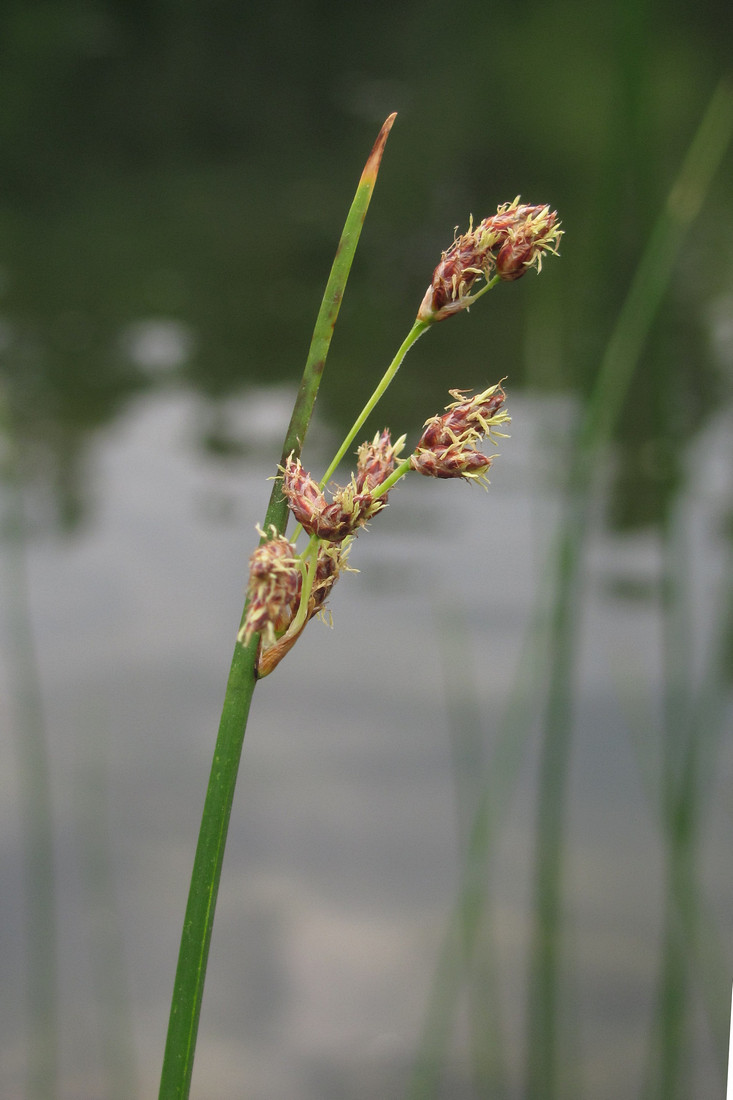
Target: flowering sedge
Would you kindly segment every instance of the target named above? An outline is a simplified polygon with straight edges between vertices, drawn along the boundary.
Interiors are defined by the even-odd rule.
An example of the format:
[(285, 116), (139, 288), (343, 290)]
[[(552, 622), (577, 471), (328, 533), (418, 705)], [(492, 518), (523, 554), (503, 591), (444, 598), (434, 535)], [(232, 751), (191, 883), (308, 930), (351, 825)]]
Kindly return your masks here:
[(245, 643), (260, 634), (257, 676), (267, 675), (292, 647), (313, 615), (323, 615), (328, 597), (341, 572), (348, 569), (347, 556), (354, 537), (385, 509), (389, 490), (411, 471), (436, 479), (460, 479), (485, 485), (494, 458), (478, 449), (483, 439), (495, 443), (510, 418), (504, 407), (505, 393), (500, 383), (475, 394), (457, 388), (449, 391), (455, 400), (441, 413), (426, 421), (417, 444), (409, 456), (403, 459), (404, 435), (393, 444), (388, 429), (358, 447), (356, 469), (345, 486), (326, 487), (326, 482), (395, 374), (407, 350), (427, 327), (467, 308), (499, 281), (514, 282), (532, 268), (540, 271), (544, 254), (556, 254), (562, 232), (556, 213), (546, 206), (521, 204), (519, 198), (498, 207), (497, 212), (455, 239), (436, 267), (413, 328), (334, 458), (325, 479), (319, 484), (292, 453), (280, 468), (281, 490), (293, 517), (310, 540), (301, 554), (294, 543), (273, 528), (251, 557), (247, 607), (239, 639)]
[(307, 550), (299, 556), (294, 543), (273, 529), (251, 556), (247, 611), (239, 639), (246, 644), (256, 632), (261, 635), (257, 674), (261, 678), (273, 670), (295, 643), (312, 616), (324, 612), (326, 601), (340, 573), (349, 568), (346, 561), (350, 546), (358, 531), (385, 508), (390, 487), (411, 471), (439, 479), (460, 478), (485, 484), (494, 457), (485, 455), (476, 447), (483, 438), (495, 442), (503, 433), (498, 429), (511, 420), (504, 407), (505, 394), (499, 383), (473, 396), (462, 390), (450, 390), (455, 400), (440, 414), (429, 419), (412, 454), (398, 465), (397, 460), (404, 448), (404, 436), (393, 445), (387, 429), (358, 448), (357, 470), (346, 487), (335, 487), (330, 499), (292, 454), (281, 469), (282, 490), (294, 517), (311, 537)]

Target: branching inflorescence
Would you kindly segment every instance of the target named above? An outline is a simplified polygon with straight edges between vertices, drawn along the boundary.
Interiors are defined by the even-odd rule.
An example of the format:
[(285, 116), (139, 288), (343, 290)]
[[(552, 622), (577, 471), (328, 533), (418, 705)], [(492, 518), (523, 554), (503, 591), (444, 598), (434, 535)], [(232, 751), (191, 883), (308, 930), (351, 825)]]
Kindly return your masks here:
[[(504, 406), (505, 394), (500, 382), (477, 394), (455, 389), (449, 391), (454, 400), (442, 413), (427, 420), (414, 450), (404, 459), (405, 435), (393, 443), (388, 429), (358, 447), (356, 469), (347, 485), (330, 488), (323, 482), (317, 483), (292, 453), (280, 468), (281, 491), (299, 527), (293, 542), (275, 528), (260, 533), (263, 541), (251, 556), (246, 612), (239, 638), (246, 646), (257, 633), (260, 637), (257, 676), (269, 674), (297, 640), (309, 619), (324, 612), (326, 601), (340, 573), (346, 570), (349, 550), (355, 535), (386, 507), (389, 490), (411, 471), (433, 478), (470, 480), (485, 485), (493, 457), (478, 449), (484, 440), (495, 443), (510, 420)], [(515, 281), (532, 268), (540, 270), (544, 253), (556, 254), (562, 231), (555, 212), (547, 206), (524, 205), (518, 198), (455, 239), (437, 265), (409, 336), (337, 455), (341, 456), (391, 380), (411, 344), (431, 325), (468, 308), (499, 281)], [(310, 538), (305, 549), (299, 553), (295, 544), (300, 529)]]

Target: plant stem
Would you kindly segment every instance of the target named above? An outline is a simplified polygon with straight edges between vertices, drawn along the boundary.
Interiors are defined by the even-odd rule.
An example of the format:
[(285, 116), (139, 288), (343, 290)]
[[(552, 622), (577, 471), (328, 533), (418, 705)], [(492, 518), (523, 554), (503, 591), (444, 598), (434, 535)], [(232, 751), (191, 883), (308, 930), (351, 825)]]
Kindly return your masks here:
[(377, 499), (385, 494), (411, 470), (411, 454), (382, 482), (371, 491), (371, 495), (373, 499)]
[(317, 536), (312, 536), (306, 549), (300, 557), (300, 564), (303, 581), (298, 610), (288, 629), (294, 632), (300, 630), (305, 623), (308, 611), (309, 600), (317, 567), (318, 541)]
[[(209, 949), (227, 834), (247, 720), (255, 684), (259, 636), (254, 636), (247, 646), (235, 644), (203, 812), (180, 945), (160, 1086), (159, 1100), (185, 1100), (189, 1096)], [(313, 334), (309, 353), (283, 448), (283, 460), (292, 452), (299, 454), (308, 427), (347, 280), (380, 165), (384, 147), (395, 116), (391, 115), (385, 122), (365, 166), (343, 230)], [(265, 530), (272, 526), (283, 532), (287, 523), (287, 506), (276, 480), (265, 518)], [(244, 622), (246, 605), (240, 623)]]
[(356, 435), (387, 389), (397, 372), (407, 353), (417, 340), (430, 326), (431, 322), (415, 321), (410, 331), (404, 340), (382, 378), (361, 412), (341, 445), (323, 477), (320, 486), (321, 490), (325, 487)]
[(162, 1100), (184, 1099), (189, 1095), (206, 968), (227, 833), (245, 730), (255, 682), (254, 669), (259, 639), (255, 636), (247, 647), (235, 645), (201, 823), (181, 941), (159, 1095)]
[[(416, 320), (407, 336), (402, 343), (382, 378), (348, 433), (323, 477), (319, 486), (322, 490), (327, 484), (357, 434), (390, 385), (407, 353), (420, 337), (435, 322)], [(495, 274), (469, 301), (473, 304), (500, 281), (500, 277)], [(389, 479), (388, 488), (400, 479), (393, 476)], [(382, 485), (382, 492), (388, 491)]]

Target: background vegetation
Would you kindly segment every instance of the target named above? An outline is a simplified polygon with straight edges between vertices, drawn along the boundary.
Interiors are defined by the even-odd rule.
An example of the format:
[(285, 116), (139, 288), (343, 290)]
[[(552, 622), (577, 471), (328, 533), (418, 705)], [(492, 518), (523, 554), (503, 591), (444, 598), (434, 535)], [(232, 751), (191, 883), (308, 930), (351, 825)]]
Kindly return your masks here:
[[(73, 910), (55, 895), (66, 848), (57, 762), (67, 758), (51, 661), (77, 630), (48, 599), (70, 547), (84, 548), (108, 506), (99, 458), (140, 409), (191, 401), (190, 460), (213, 486), (261, 476), (277, 453), (263, 447), (258, 396), (298, 380), (336, 239), (366, 153), (387, 113), (399, 111), (339, 322), (318, 411), (324, 426), (344, 430), (383, 368), (411, 323), (437, 257), (470, 214), (480, 218), (515, 195), (558, 208), (566, 231), (561, 260), (430, 335), (392, 388), (379, 421), (414, 428), (443, 403), (447, 385), (482, 386), (508, 374), (510, 391), (536, 410), (535, 466), (522, 473), (533, 485), (536, 618), (502, 734), (450, 656), (446, 709), (465, 753), (473, 735), (519, 756), (490, 769), (493, 785), (459, 786), (461, 856), (456, 874), (458, 940), (448, 938), (431, 1001), (428, 978), (422, 1046), (419, 1008), (407, 1028), (416, 1061), (401, 1060), (382, 1095), (611, 1096), (617, 1077), (605, 1067), (583, 1088), (589, 1060), (575, 1054), (576, 991), (589, 978), (578, 958), (568, 970), (564, 858), (572, 852), (574, 740), (603, 722), (581, 706), (584, 627), (598, 597), (584, 543), (589, 530), (623, 542), (627, 567), (605, 571), (600, 583), (617, 613), (644, 614), (655, 646), (653, 683), (640, 703), (618, 639), (604, 674), (638, 766), (629, 782), (655, 822), (648, 865), (663, 883), (654, 904), (658, 978), (642, 989), (650, 1042), (632, 1087), (649, 1098), (702, 1095), (700, 1081), (722, 1084), (733, 921), (729, 869), (705, 831), (712, 820), (730, 827), (730, 456), (733, 211), (729, 149), (657, 290), (662, 292), (629, 386), (609, 393), (621, 401), (608, 454), (581, 495), (563, 494), (574, 454), (552, 417), (560, 406), (580, 425), (634, 275), (709, 103), (730, 65), (733, 15), (725, 4), (626, 0), (604, 6), (565, 2), (368, 5), (281, 1), (254, 8), (232, 2), (5, 1), (0, 14), (0, 360), (7, 453), (3, 738), (10, 797), (2, 877), (42, 922), (23, 924), (15, 900), (8, 902), (3, 964), (10, 985), (31, 1007), (7, 1033), (8, 1096), (29, 1078), (36, 1095), (82, 1096), (59, 1026), (70, 989), (55, 973)], [(456, 1003), (444, 974), (483, 973), (475, 931), (488, 918), (485, 897), (501, 898), (503, 878), (489, 875), (524, 751), (532, 762), (524, 819), (535, 830), (520, 965), (508, 984), (526, 989), (525, 1010), (477, 1027), (455, 1041)], [(130, 1039), (96, 1062), (95, 1095), (135, 1095), (128, 1068), (138, 1057), (141, 1095), (151, 1095), (155, 1059), (131, 1024)], [(119, 994), (142, 949), (123, 965), (108, 944), (100, 953), (98, 994), (114, 1020), (149, 1010)], [(179, 893), (149, 919), (171, 924), (160, 985), (160, 1049), (187, 872), (176, 866)], [(362, 1095), (358, 1058), (314, 1095)], [(249, 502), (238, 538), (242, 581), (252, 525), (262, 516)], [(158, 701), (140, 720), (154, 740), (168, 705), (160, 682)], [(109, 810), (105, 797), (78, 827), (78, 836), (96, 835)], [(120, 668), (119, 652), (87, 684), (92, 699)], [(83, 789), (122, 798), (103, 765)], [(161, 805), (175, 799), (176, 770), (156, 773)], [(172, 816), (187, 856), (198, 816)], [(277, 1096), (265, 1068), (259, 1085), (242, 1084), (241, 1096)], [(554, 532), (567, 541), (560, 560), (545, 550)], [(185, 545), (175, 540), (167, 560), (185, 564)], [(594, 993), (606, 1009), (614, 996), (607, 983)], [(198, 1095), (229, 1094), (209, 1078)], [(469, 1001), (469, 1019), (483, 1022), (482, 1008)], [(29, 967), (16, 962), (30, 939)], [(232, 631), (240, 610), (233, 589)]]

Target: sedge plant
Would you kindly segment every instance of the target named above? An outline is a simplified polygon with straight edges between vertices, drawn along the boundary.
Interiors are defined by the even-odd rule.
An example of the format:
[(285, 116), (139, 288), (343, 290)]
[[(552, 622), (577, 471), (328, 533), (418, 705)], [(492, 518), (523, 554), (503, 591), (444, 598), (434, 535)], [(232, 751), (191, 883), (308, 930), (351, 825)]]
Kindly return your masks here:
[[(344, 227), (319, 314), (263, 524), (257, 528), (261, 541), (251, 556), (246, 600), (232, 659), (199, 834), (181, 940), (160, 1087), (160, 1100), (185, 1100), (189, 1095), (208, 955), (231, 808), (251, 699), (257, 681), (273, 672), (295, 644), (312, 618), (329, 614), (327, 602), (341, 573), (351, 570), (348, 561), (354, 539), (385, 509), (389, 492), (408, 474), (486, 484), (493, 457), (479, 449), (484, 441), (495, 443), (509, 421), (502, 384), (498, 381), (476, 394), (456, 388), (449, 391), (453, 401), (426, 421), (416, 445), (407, 452), (405, 434), (394, 440), (387, 428), (357, 447), (355, 470), (344, 486), (331, 486), (331, 478), (417, 340), (435, 324), (466, 310), (500, 282), (514, 282), (531, 269), (540, 270), (544, 254), (556, 254), (562, 232), (557, 214), (546, 205), (523, 204), (518, 197), (455, 238), (439, 260), (412, 327), (319, 481), (302, 466), (301, 453), (351, 264), (395, 115), (391, 115), (383, 126), (364, 169)], [(292, 535), (285, 534), (290, 515), (297, 522)]]

